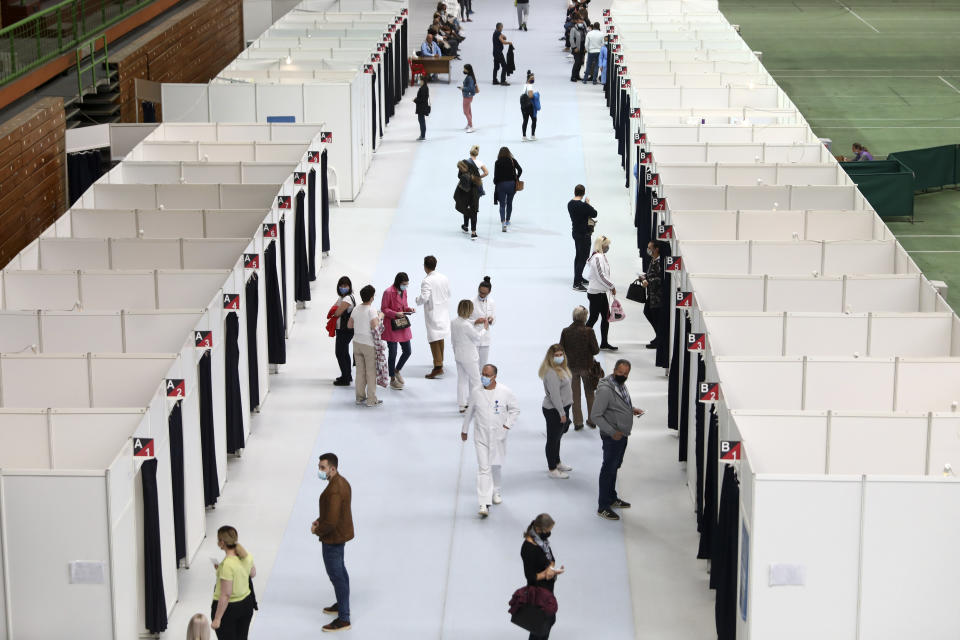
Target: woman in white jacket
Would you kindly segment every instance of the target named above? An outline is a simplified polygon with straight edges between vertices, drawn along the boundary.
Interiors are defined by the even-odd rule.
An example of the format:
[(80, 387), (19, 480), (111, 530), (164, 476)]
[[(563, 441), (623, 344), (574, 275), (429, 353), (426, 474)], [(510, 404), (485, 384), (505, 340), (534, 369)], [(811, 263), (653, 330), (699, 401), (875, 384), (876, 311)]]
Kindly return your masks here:
[(601, 350), (617, 351), (617, 347), (610, 345), (608, 341), (609, 323), (608, 318), (610, 310), (609, 295), (616, 296), (616, 289), (612, 281), (609, 263), (605, 254), (609, 251), (610, 241), (607, 237), (601, 235), (594, 241), (592, 254), (587, 262), (588, 279), (587, 290), (590, 316), (586, 324), (591, 328), (600, 320), (601, 341), (599, 346)]
[(473, 301), (474, 310), (469, 319), (478, 327), (486, 326), (488, 330), (481, 336), (481, 340), (478, 346), (478, 358), (479, 369), (490, 362), (489, 355), (491, 340), (491, 335), (489, 329), (495, 321), (495, 303), (490, 295), (492, 288), (490, 276), (485, 276), (478, 287), (478, 295)]
[(470, 319), (474, 309), (473, 301), (465, 299), (460, 301), (457, 308), (458, 316), (451, 324), (451, 334), (457, 368), (457, 399), (460, 413), (464, 413), (467, 408), (468, 401), (471, 391), (480, 384), (480, 375), (478, 346), (487, 329), (487, 323), (485, 319), (481, 324), (475, 325)]

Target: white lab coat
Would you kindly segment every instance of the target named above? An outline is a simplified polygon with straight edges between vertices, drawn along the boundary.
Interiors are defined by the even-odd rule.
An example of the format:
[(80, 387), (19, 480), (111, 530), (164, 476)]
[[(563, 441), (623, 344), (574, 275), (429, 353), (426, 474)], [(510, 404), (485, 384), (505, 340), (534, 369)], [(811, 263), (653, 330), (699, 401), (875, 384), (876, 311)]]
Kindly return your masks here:
[(500, 469), (506, 455), (506, 440), (509, 429), (513, 428), (520, 412), (517, 399), (509, 388), (498, 382), (493, 391), (477, 385), (471, 392), (469, 398), (469, 405), (464, 418), (462, 433), (468, 433), (471, 421), (474, 425), (474, 440), (478, 464), (478, 477), (477, 486), (479, 505), (484, 506), (492, 504), (493, 493), (500, 493)]
[(452, 343), (457, 367), (457, 392), (458, 408), (464, 408), (468, 403), (469, 395), (473, 388), (480, 386), (480, 374), (478, 345), (486, 331), (482, 326), (475, 326), (471, 320), (458, 317), (452, 321), (451, 328)]
[(424, 307), (424, 317), (428, 342), (434, 342), (450, 337), (450, 315), (449, 310), (450, 288), (448, 278), (436, 270), (425, 276), (422, 282), (420, 295), (416, 299), (416, 304)]
[[(475, 321), (480, 318), (489, 317), (495, 320), (496, 316), (496, 310), (495, 303), (489, 294), (485, 299), (480, 299), (479, 295), (473, 300), (474, 306), (474, 311), (470, 318), (471, 321)], [(489, 354), (491, 342), (490, 328), (488, 327), (484, 334), (481, 336), (481, 340), (478, 345), (478, 353), (479, 357), (478, 364), (481, 369), (484, 365), (489, 363)]]

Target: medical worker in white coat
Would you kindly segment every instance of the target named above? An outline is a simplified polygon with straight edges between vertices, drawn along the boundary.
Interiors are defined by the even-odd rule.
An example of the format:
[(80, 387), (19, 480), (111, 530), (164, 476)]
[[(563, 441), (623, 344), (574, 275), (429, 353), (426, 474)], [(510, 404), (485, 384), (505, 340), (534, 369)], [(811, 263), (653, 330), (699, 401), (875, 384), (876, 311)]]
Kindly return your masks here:
[(520, 412), (517, 399), (510, 389), (497, 381), (497, 368), (488, 362), (483, 368), (481, 375), (481, 386), (474, 388), (470, 395), (469, 405), (464, 418), (461, 435), (463, 441), (467, 440), (470, 423), (474, 423), (474, 439), (478, 463), (478, 474), (477, 487), (479, 502), (479, 516), (485, 519), (489, 514), (489, 505), (502, 503), (501, 484), (501, 469), (505, 458), (507, 434), (513, 427)]
[(458, 303), (457, 311), (458, 317), (452, 321), (451, 328), (452, 342), (457, 369), (457, 400), (460, 413), (465, 413), (469, 400), (469, 396), (474, 387), (480, 386), (480, 371), (478, 347), (487, 329), (486, 321), (476, 326), (471, 319), (474, 309), (474, 303), (465, 299)]
[(481, 337), (478, 347), (478, 358), (479, 370), (489, 361), (489, 354), (491, 342), (490, 327), (494, 324), (496, 312), (494, 301), (490, 295), (492, 288), (490, 276), (485, 276), (478, 287), (478, 294), (473, 302), (473, 312), (469, 318), (477, 327), (486, 326), (487, 330)]
[(433, 359), (433, 370), (425, 376), (428, 380), (443, 375), (444, 340), (450, 336), (450, 317), (448, 304), (450, 297), (450, 287), (447, 277), (436, 271), (437, 259), (433, 256), (425, 256), (424, 261), (424, 269), (426, 276), (421, 283), (421, 293), (416, 299), (416, 305), (424, 306), (426, 331)]

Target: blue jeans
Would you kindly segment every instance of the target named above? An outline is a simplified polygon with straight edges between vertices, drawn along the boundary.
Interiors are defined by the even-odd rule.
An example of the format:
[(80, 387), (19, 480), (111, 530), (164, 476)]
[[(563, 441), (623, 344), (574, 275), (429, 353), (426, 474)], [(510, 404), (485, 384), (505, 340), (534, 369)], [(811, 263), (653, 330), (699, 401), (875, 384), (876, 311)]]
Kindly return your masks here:
[(334, 588), (338, 609), (338, 618), (346, 622), (350, 622), (349, 597), (349, 577), (344, 564), (344, 556), (345, 544), (332, 544), (322, 543), (322, 556), (327, 574)]
[(619, 499), (616, 490), (617, 473), (622, 463), (627, 445), (628, 437), (624, 437), (619, 440), (615, 440), (605, 434), (601, 434), (602, 448), (602, 464), (599, 477), (599, 488), (598, 511), (611, 508), (612, 504)]
[[(387, 341), (388, 351), (388, 369), (390, 377), (394, 376), (396, 372), (401, 370), (411, 355), (411, 351), (410, 340), (403, 342), (395, 342)], [(399, 362), (396, 362), (398, 344), (401, 349), (401, 356)]]
[(598, 76), (599, 52), (597, 53), (587, 53), (587, 66), (583, 78), (583, 82), (586, 83), (589, 76), (594, 84), (596, 84), (598, 80)]
[(516, 193), (516, 181), (504, 181), (495, 184), (496, 197), (499, 203), (501, 224), (505, 224), (509, 222), (511, 217), (513, 200)]

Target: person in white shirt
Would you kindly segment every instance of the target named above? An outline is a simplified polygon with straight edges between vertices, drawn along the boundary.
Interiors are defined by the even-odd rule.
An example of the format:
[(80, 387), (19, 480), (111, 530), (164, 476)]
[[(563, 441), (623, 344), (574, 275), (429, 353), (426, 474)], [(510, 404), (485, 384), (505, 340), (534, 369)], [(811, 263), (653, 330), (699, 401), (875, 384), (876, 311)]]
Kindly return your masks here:
[[(537, 115), (538, 111), (537, 106), (539, 103), (539, 96), (535, 96), (535, 76), (532, 71), (527, 70), (527, 82), (524, 87), (520, 102), (521, 106), (522, 124), (522, 140), (526, 141), (530, 140), (535, 141), (536, 137)], [(532, 125), (530, 138), (527, 137), (527, 127), (530, 120)]]
[(459, 316), (451, 322), (451, 335), (457, 369), (457, 400), (460, 413), (464, 413), (467, 407), (470, 391), (480, 383), (480, 370), (478, 366), (478, 345), (487, 328), (486, 320), (479, 325), (475, 325), (471, 319), (474, 309), (473, 303), (469, 300), (464, 299), (459, 302), (457, 311)]
[(470, 423), (474, 423), (474, 439), (478, 463), (478, 474), (477, 485), (480, 518), (486, 518), (489, 514), (489, 505), (502, 503), (501, 471), (505, 456), (507, 434), (514, 425), (520, 412), (516, 397), (510, 389), (497, 381), (498, 368), (489, 363), (484, 366), (481, 377), (481, 386), (474, 388), (470, 395), (469, 405), (464, 418), (461, 434), (462, 441), (467, 441)]
[(369, 284), (360, 289), (361, 304), (354, 308), (348, 322), (348, 327), (354, 330), (354, 359), (356, 367), (355, 393), (357, 405), (376, 406), (383, 403), (376, 397), (377, 379), (375, 341), (379, 339), (380, 324), (384, 315), (371, 304), (375, 295), (375, 288)]
[(478, 371), (489, 362), (489, 355), (491, 340), (490, 327), (494, 324), (496, 317), (496, 310), (495, 303), (491, 296), (492, 284), (489, 276), (485, 276), (478, 287), (478, 294), (473, 301), (473, 312), (469, 319), (477, 326), (483, 325), (485, 320), (487, 331), (483, 333), (477, 347), (478, 351), (479, 363)]
[(433, 370), (425, 376), (428, 380), (443, 375), (444, 339), (450, 336), (450, 317), (448, 303), (450, 296), (450, 289), (447, 277), (436, 271), (437, 259), (433, 256), (425, 256), (424, 261), (424, 268), (426, 276), (421, 283), (421, 293), (416, 299), (417, 306), (424, 306), (424, 313), (427, 337), (430, 346), (433, 359)]
[(599, 74), (599, 62), (600, 52), (603, 46), (603, 35), (600, 29), (600, 23), (594, 23), (586, 38), (587, 67), (583, 77), (583, 83), (586, 84), (589, 77), (594, 85), (598, 84)]
[(588, 274), (587, 281), (587, 291), (589, 303), (590, 316), (586, 324), (592, 328), (599, 318), (601, 335), (600, 350), (616, 351), (617, 347), (610, 345), (608, 341), (609, 323), (608, 317), (610, 312), (609, 295), (616, 296), (616, 289), (612, 281), (609, 264), (606, 255), (610, 247), (610, 239), (601, 235), (594, 241), (592, 254), (588, 260), (585, 270)]

